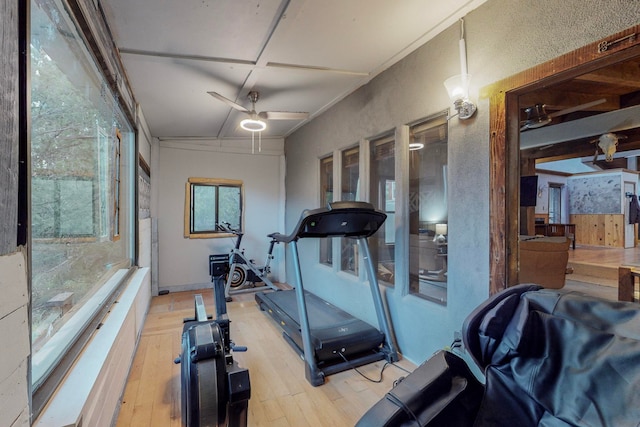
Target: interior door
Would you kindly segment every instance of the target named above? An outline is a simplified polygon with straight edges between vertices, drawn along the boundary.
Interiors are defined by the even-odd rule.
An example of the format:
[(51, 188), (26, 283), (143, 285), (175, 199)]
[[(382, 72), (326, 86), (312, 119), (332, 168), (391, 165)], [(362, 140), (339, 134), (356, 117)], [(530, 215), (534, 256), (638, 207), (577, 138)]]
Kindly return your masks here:
[[(633, 248), (635, 245), (635, 224), (629, 224), (629, 205), (630, 199), (625, 196), (624, 211), (624, 248)], [(635, 183), (626, 181), (624, 183), (624, 194), (636, 194), (636, 187)]]

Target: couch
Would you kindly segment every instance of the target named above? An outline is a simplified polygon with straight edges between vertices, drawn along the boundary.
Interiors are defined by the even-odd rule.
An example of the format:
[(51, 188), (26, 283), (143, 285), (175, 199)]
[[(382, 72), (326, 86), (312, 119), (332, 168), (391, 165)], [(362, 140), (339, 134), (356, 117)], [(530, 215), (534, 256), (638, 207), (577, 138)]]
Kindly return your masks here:
[(544, 287), (558, 289), (563, 287), (565, 283), (565, 278), (568, 260), (568, 252), (571, 240), (566, 237), (550, 237), (528, 236), (521, 236), (519, 243), (519, 283), (534, 283)]

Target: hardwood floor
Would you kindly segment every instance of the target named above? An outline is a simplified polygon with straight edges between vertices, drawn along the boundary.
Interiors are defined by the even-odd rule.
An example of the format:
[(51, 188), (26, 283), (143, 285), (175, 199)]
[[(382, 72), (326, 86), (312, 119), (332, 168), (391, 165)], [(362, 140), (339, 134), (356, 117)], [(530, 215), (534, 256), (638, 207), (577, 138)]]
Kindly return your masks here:
[[(249, 403), (249, 426), (351, 426), (392, 387), (394, 381), (408, 374), (396, 366), (390, 365), (384, 369), (382, 383), (372, 383), (353, 371), (343, 372), (328, 377), (325, 384), (314, 388), (304, 379), (304, 363), (282, 338), (281, 331), (269, 317), (258, 309), (252, 293), (234, 297), (234, 301), (228, 304), (228, 313), (231, 320), (231, 337), (236, 344), (248, 346), (248, 352), (232, 354), (240, 365), (249, 369), (252, 393)], [(181, 427), (180, 366), (173, 363), (174, 358), (179, 357), (181, 343), (182, 319), (194, 315), (193, 295), (199, 292), (203, 295), (209, 315), (215, 311), (211, 290), (173, 293), (153, 298), (123, 397), (117, 423), (119, 427), (132, 426)], [(384, 360), (358, 369), (370, 378), (379, 379)], [(409, 371), (415, 369), (414, 365), (404, 359), (396, 364)]]
[(582, 263), (588, 263), (598, 265), (610, 266), (616, 268), (621, 265), (640, 265), (640, 247), (628, 248), (629, 249), (597, 246), (592, 246), (578, 245), (575, 250), (569, 249), (569, 262)]
[[(240, 365), (249, 369), (252, 389), (252, 396), (249, 403), (249, 426), (351, 426), (392, 387), (393, 382), (407, 373), (394, 366), (386, 366), (381, 383), (370, 383), (353, 370), (330, 376), (325, 384), (314, 388), (304, 379), (304, 363), (282, 338), (281, 331), (271, 319), (257, 308), (253, 293), (236, 296), (228, 306), (232, 339), (239, 345), (247, 345), (247, 353), (233, 353)], [(214, 310), (212, 290), (174, 293), (153, 298), (123, 397), (117, 423), (119, 427), (132, 426), (181, 427), (180, 378), (180, 366), (173, 363), (174, 358), (179, 357), (181, 342), (182, 318), (193, 316), (194, 306), (193, 297), (197, 292), (202, 294), (210, 315)], [(626, 249), (579, 246), (569, 252), (569, 263), (578, 266), (588, 273), (604, 268), (617, 272), (617, 266), (624, 264), (640, 264), (640, 248)], [(581, 274), (567, 275), (567, 287), (584, 291), (613, 299), (617, 299), (617, 284), (614, 280)], [(384, 363), (379, 362), (359, 368), (368, 377), (378, 378)], [(401, 360), (398, 365), (410, 371), (416, 368), (409, 361)]]
[(573, 274), (567, 275), (567, 280), (584, 282), (617, 288), (618, 274), (618, 267), (622, 265), (640, 265), (640, 247), (628, 248), (629, 249), (597, 246), (578, 245), (575, 250), (569, 248), (569, 255), (568, 266), (574, 270)]

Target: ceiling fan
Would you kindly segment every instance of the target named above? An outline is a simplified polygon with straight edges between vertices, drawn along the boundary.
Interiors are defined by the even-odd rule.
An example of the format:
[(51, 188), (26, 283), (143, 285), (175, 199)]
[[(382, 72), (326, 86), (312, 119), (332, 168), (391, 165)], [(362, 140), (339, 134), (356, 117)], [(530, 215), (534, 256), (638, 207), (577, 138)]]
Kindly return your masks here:
[(263, 130), (267, 127), (265, 120), (303, 120), (309, 117), (309, 112), (293, 112), (271, 111), (256, 112), (255, 105), (260, 96), (258, 91), (249, 91), (248, 96), (252, 106), (250, 110), (223, 96), (216, 92), (211, 91), (207, 93), (225, 103), (236, 110), (240, 111), (249, 115), (249, 118), (242, 120), (240, 126), (244, 129), (251, 132), (258, 132)]
[(547, 113), (545, 109), (546, 105), (542, 104), (538, 104), (525, 108), (524, 110), (527, 115), (527, 120), (521, 122), (521, 126), (520, 131), (537, 128), (545, 126), (551, 122), (553, 118), (558, 117), (575, 112), (584, 110), (603, 103), (607, 100), (603, 98), (597, 100), (551, 113)]

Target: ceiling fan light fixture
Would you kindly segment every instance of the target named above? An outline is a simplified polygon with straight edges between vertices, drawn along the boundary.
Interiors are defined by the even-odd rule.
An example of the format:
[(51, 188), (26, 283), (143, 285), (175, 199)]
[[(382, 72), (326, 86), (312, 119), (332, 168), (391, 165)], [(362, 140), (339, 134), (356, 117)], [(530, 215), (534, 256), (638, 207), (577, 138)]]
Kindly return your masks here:
[(521, 127), (521, 131), (525, 130), (530, 129), (538, 128), (546, 125), (551, 122), (552, 119), (545, 109), (545, 104), (536, 104), (536, 105), (528, 107), (524, 110), (527, 116), (526, 120)]
[(258, 132), (262, 131), (266, 129), (266, 122), (259, 119), (248, 118), (241, 121), (240, 125), (242, 129), (252, 132)]

